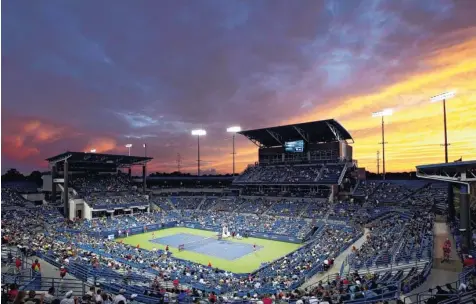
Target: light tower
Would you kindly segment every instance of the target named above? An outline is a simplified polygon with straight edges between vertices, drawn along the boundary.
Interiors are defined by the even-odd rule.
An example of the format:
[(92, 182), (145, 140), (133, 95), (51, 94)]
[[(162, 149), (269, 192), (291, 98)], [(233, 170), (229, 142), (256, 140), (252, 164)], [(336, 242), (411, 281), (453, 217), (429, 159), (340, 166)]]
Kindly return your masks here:
[(200, 129), (194, 129), (196, 130), (192, 130), (191, 133), (193, 136), (197, 136), (197, 157), (197, 176), (200, 176), (200, 136), (205, 136), (206, 134), (206, 130)]
[(235, 176), (235, 139), (235, 135), (236, 133), (241, 131), (241, 127), (239, 126), (235, 126), (227, 128), (227, 132), (230, 133), (232, 133), (232, 140), (233, 144), (232, 153), (232, 158), (233, 172), (233, 176)]
[(128, 148), (128, 155), (131, 156), (131, 150), (132, 144), (126, 144), (125, 147)]
[(443, 143), (445, 150), (445, 163), (448, 163), (448, 147), (449, 145), (447, 139), (447, 129), (446, 108), (446, 100), (454, 97), (455, 96), (455, 92), (449, 91), (451, 92), (447, 92), (431, 97), (431, 102), (434, 102), (443, 101), (443, 105), (444, 133), (444, 145)]
[(385, 144), (388, 142), (385, 142), (384, 118), (386, 116), (390, 116), (394, 113), (392, 109), (385, 109), (383, 110), (378, 112), (374, 112), (372, 113), (372, 117), (381, 117), (381, 125), (382, 143), (381, 141), (382, 147), (382, 179), (385, 180), (386, 169), (385, 156)]
[(144, 156), (147, 157), (147, 144), (145, 143), (143, 144), (144, 152)]

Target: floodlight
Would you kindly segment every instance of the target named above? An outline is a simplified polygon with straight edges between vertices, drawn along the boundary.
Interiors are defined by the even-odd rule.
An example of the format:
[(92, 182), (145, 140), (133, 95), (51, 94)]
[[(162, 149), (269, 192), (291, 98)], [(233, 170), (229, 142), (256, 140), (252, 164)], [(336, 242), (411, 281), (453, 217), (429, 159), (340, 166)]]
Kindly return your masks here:
[(143, 147), (146, 148), (146, 144), (144, 142)]
[(126, 144), (125, 147), (130, 148), (132, 147), (132, 144)]
[(200, 129), (195, 129), (197, 130), (192, 130), (191, 133), (192, 135), (197, 136), (202, 136), (206, 135), (206, 130)]
[(451, 91), (447, 92), (434, 96), (430, 98), (431, 102), (436, 102), (441, 101), (455, 97), (456, 93), (454, 91)]
[(241, 127), (239, 126), (234, 126), (227, 128), (227, 132), (232, 133), (236, 133), (241, 131)]
[(376, 112), (374, 112), (372, 113), (372, 117), (376, 117), (391, 116), (393, 113), (393, 109), (384, 109), (384, 110)]
[(92, 153), (96, 153), (96, 149), (91, 149), (90, 152)]

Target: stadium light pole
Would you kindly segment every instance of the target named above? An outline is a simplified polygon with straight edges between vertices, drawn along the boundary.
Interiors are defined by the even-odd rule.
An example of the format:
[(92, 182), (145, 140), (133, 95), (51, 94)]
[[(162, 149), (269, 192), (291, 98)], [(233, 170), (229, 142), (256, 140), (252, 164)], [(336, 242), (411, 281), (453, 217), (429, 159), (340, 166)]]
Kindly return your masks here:
[(233, 176), (235, 176), (235, 141), (235, 137), (236, 133), (241, 131), (241, 127), (239, 126), (235, 126), (227, 128), (227, 132), (230, 133), (232, 133), (232, 139), (233, 145), (232, 156), (233, 172)]
[(445, 163), (448, 163), (448, 147), (449, 145), (447, 141), (447, 128), (446, 107), (446, 100), (454, 97), (455, 96), (455, 92), (451, 91), (450, 92), (446, 92), (432, 97), (430, 98), (431, 102), (436, 102), (443, 101), (444, 129), (444, 138), (445, 158)]
[(204, 136), (206, 135), (206, 131), (202, 129), (194, 129), (196, 130), (192, 130), (191, 133), (193, 136), (197, 136), (197, 153), (198, 157), (197, 162), (197, 176), (200, 176), (200, 136)]
[(385, 140), (384, 121), (384, 117), (386, 116), (390, 116), (394, 113), (392, 109), (385, 109), (383, 110), (378, 112), (374, 112), (372, 113), (372, 117), (381, 117), (381, 123), (382, 143), (381, 141), (382, 147), (382, 179), (385, 180), (386, 169), (385, 162), (385, 144), (386, 144)]
[(128, 148), (128, 154), (130, 157), (131, 153), (131, 150), (132, 144), (126, 144), (125, 147)]
[(144, 156), (147, 157), (147, 144), (145, 143), (143, 144), (144, 152)]

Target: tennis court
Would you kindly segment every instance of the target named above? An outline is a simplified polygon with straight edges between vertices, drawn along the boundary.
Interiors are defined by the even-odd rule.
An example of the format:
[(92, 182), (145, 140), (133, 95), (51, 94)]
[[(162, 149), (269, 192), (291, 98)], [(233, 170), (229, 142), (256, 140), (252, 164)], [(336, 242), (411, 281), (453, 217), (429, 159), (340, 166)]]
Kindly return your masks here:
[[(287, 254), (301, 247), (301, 244), (296, 244), (256, 238), (252, 238), (217, 240), (215, 232), (182, 227), (175, 227), (166, 229), (134, 235), (116, 240), (134, 246), (139, 246), (143, 249), (150, 250), (159, 249), (164, 250), (166, 245), (169, 245), (174, 257), (206, 265), (210, 262), (213, 266), (223, 270), (231, 271), (237, 273), (247, 273), (258, 269), (262, 263), (270, 262)], [(184, 244), (185, 250), (179, 251), (178, 246)], [(257, 247), (257, 251), (253, 253), (253, 246), (255, 243)], [(199, 242), (193, 245), (193, 241)], [(205, 242), (202, 247), (201, 242)]]
[[(253, 252), (253, 245), (245, 243), (241, 243), (224, 240), (219, 240), (215, 237), (208, 237), (184, 233), (179, 233), (173, 235), (152, 239), (151, 242), (166, 246), (167, 245), (178, 248), (179, 246), (183, 244), (185, 250), (229, 260), (231, 261), (242, 257)], [(261, 250), (262, 246), (257, 245), (256, 251)]]

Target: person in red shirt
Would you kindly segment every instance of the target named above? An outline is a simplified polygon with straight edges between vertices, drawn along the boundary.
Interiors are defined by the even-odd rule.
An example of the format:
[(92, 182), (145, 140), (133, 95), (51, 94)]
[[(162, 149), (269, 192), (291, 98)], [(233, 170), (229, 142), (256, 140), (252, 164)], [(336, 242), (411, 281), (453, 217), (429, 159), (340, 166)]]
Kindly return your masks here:
[(208, 267), (212, 267), (212, 265), (210, 261), (209, 260)]
[(38, 273), (41, 272), (41, 266), (39, 262), (38, 263), (38, 259), (36, 259), (34, 263), (33, 263), (31, 268), (32, 268), (33, 271)]
[(67, 272), (66, 268), (63, 266), (61, 266), (60, 271), (60, 275), (61, 279), (65, 279), (64, 278)]
[(8, 292), (8, 298), (10, 301), (14, 301), (18, 294), (18, 289), (17, 285), (13, 283), (13, 284), (10, 285), (10, 290)]
[(165, 249), (167, 253), (169, 250), (169, 246), (167, 244)]
[(273, 301), (272, 300), (267, 294), (262, 300), (263, 304), (272, 304)]
[(174, 288), (178, 288), (179, 284), (179, 281), (177, 277), (176, 277), (174, 281), (173, 279), (173, 284)]
[(472, 266), (476, 265), (476, 260), (472, 255), (468, 255), (463, 261), (463, 266), (465, 267)]
[(19, 273), (21, 269), (22, 263), (20, 257), (16, 257), (15, 263), (16, 269), (17, 272)]

